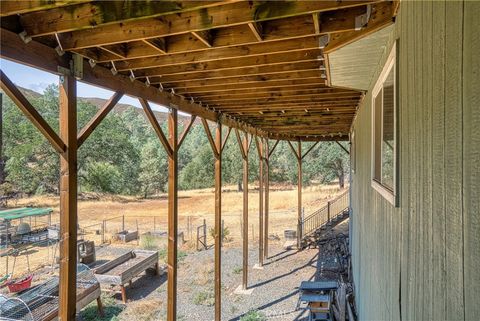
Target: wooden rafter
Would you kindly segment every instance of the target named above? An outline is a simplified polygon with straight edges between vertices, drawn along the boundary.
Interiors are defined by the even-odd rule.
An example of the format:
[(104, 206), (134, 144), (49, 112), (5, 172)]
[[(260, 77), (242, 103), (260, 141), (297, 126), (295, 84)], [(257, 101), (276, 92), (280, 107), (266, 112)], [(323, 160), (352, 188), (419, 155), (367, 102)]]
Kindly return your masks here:
[(102, 121), (114, 107), (116, 105), (123, 95), (123, 93), (119, 92), (115, 92), (109, 100), (100, 108), (96, 114), (83, 128), (78, 134), (77, 143), (78, 149)]
[(30, 12), (34, 12), (39, 11), (73, 5), (89, 2), (93, 0), (70, 0), (62, 1), (52, 0), (48, 1), (40, 0), (25, 0), (21, 1), (15, 0), (2, 0), (0, 3), (0, 16), (6, 16), (20, 14), (26, 14)]
[[(210, 7), (222, 5), (228, 3), (228, 1), (134, 1), (127, 2), (121, 1), (77, 1), (78, 5), (72, 5), (76, 1), (1, 1), (9, 3), (12, 7), (16, 3), (24, 3), (33, 2), (32, 6), (42, 6), (41, 3), (50, 2), (58, 3), (58, 7), (61, 3), (70, 4), (70, 8), (54, 8), (44, 12), (34, 12), (21, 15), (21, 22), (28, 35), (33, 36), (39, 36), (81, 29), (88, 29), (121, 21), (126, 22), (133, 22), (138, 20), (147, 18), (154, 19), (157, 17), (182, 12), (188, 12), (194, 10), (202, 10)], [(25, 3), (23, 6), (28, 7)]]
[(200, 31), (192, 31), (191, 33), (199, 40), (208, 48), (211, 48), (213, 45), (213, 32), (209, 30), (202, 30)]
[(334, 34), (327, 45), (324, 50), (326, 54), (330, 53), (368, 35), (385, 27), (394, 23), (393, 18), (394, 9), (391, 3), (377, 4), (372, 10), (372, 14), (367, 26), (357, 31), (351, 31), (343, 33)]
[(263, 41), (263, 27), (261, 22), (250, 22), (249, 21), (248, 26), (257, 40), (258, 41), (260, 42)]
[(151, 68), (143, 68), (141, 69), (133, 68), (138, 76), (138, 77), (175, 75), (180, 74), (186, 75), (203, 72), (227, 70), (239, 70), (247, 67), (270, 66), (280, 65), (288, 63), (315, 62), (319, 62), (318, 58), (321, 53), (321, 49), (309, 49), (292, 52), (286, 56), (284, 53), (268, 53), (258, 56), (245, 56), (229, 59), (217, 60), (206, 62), (197, 62), (189, 64), (184, 64), (170, 65)]
[[(221, 6), (212, 7), (207, 10), (209, 18), (207, 24), (204, 19), (205, 11), (179, 13), (164, 16), (160, 19), (152, 18), (111, 24), (97, 27), (93, 30), (81, 30), (73, 31), (68, 34), (63, 34), (61, 41), (65, 50), (98, 46), (99, 45), (111, 44), (150, 38), (162, 37), (195, 31), (216, 28), (223, 28), (240, 24), (247, 24), (253, 22), (264, 21), (320, 12), (352, 7), (361, 6), (374, 1), (351, 1), (337, 2), (315, 1), (302, 1), (292, 3), (287, 10), (271, 10), (279, 4), (271, 2), (266, 2), (259, 6), (255, 6), (248, 2), (243, 1)], [(28, 35), (37, 34), (31, 30)]]
[(15, 85), (4, 73), (0, 68), (0, 80), (1, 88), (20, 109), (24, 114), (32, 123), (44, 136), (51, 144), (56, 151), (60, 153), (64, 153), (66, 146), (63, 141), (44, 119), (25, 97)]
[(230, 47), (218, 48), (214, 50), (205, 50), (197, 52), (190, 52), (182, 54), (172, 54), (168, 55), (127, 60), (116, 63), (118, 70), (122, 71), (125, 70), (158, 67), (181, 64), (215, 61), (223, 59), (242, 58), (250, 56), (270, 55), (276, 53), (293, 53), (297, 51), (312, 50), (318, 50), (318, 39), (317, 35), (289, 40), (284, 40), (276, 42), (273, 46), (269, 43), (262, 42), (253, 44), (248, 46), (240, 45), (235, 45)]

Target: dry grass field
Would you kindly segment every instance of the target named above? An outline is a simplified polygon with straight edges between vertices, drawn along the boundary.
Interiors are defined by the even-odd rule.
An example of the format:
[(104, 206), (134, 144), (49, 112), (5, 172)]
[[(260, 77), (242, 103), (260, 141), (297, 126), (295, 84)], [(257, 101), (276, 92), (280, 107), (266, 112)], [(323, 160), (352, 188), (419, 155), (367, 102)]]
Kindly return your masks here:
[[(79, 199), (78, 205), (79, 227), (86, 230), (85, 238), (94, 240), (97, 246), (101, 243), (101, 235), (97, 234), (102, 228), (102, 220), (108, 220), (106, 226), (105, 241), (110, 242), (111, 236), (122, 229), (122, 216), (125, 217), (125, 229), (132, 230), (138, 229), (140, 234), (151, 231), (167, 231), (167, 201), (166, 194), (157, 196), (147, 199), (123, 196), (100, 195), (88, 193), (81, 193)], [(184, 232), (187, 242), (183, 249), (187, 251), (195, 248), (195, 243), (196, 227), (202, 224), (204, 218), (209, 229), (214, 225), (214, 190), (210, 189), (179, 191), (179, 230)], [(295, 229), (297, 217), (297, 191), (296, 186), (272, 186), (270, 193), (270, 225), (269, 234), (283, 237), (284, 229)], [(229, 241), (226, 245), (235, 248), (241, 241), (242, 192), (238, 192), (235, 186), (227, 186), (223, 188), (222, 201), (222, 214), (224, 221), (224, 225), (229, 231)], [(306, 215), (322, 206), (341, 192), (336, 184), (330, 185), (316, 185), (303, 188), (303, 203)], [(253, 246), (258, 240), (258, 219), (259, 195), (257, 186), (251, 184), (249, 194), (249, 238)], [(52, 222), (59, 221), (59, 196), (36, 196), (18, 200), (15, 204), (8, 205), (18, 207), (28, 206), (41, 207), (50, 207), (54, 210)], [(29, 261), (32, 271), (37, 267), (53, 263), (52, 253), (57, 250), (53, 247), (49, 249), (43, 248), (37, 248), (30, 251)], [(15, 273), (17, 275), (27, 271), (26, 259), (18, 258)], [(0, 274), (5, 271), (5, 260), (3, 257), (0, 261)], [(135, 241), (129, 246), (139, 246)], [(188, 229), (188, 221), (192, 223)], [(212, 243), (210, 236), (208, 242)]]

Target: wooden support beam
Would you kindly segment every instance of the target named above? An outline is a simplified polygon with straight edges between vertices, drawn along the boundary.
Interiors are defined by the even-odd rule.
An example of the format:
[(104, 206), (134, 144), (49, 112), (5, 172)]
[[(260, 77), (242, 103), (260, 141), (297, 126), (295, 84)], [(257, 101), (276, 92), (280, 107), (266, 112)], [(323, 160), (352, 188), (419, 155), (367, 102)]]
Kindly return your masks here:
[(348, 150), (340, 143), (338, 141), (334, 141), (349, 155), (350, 154)]
[[(83, 29), (90, 30), (96, 27), (108, 24), (125, 22), (130, 21), (139, 21), (147, 19), (157, 20), (161, 16), (183, 12), (188, 12), (194, 10), (206, 9), (210, 7), (225, 4), (225, 1), (188, 1), (184, 2), (172, 1), (95, 1), (88, 3), (82, 0), (78, 1), (54, 1), (50, 0), (46, 1), (6, 1), (10, 2), (23, 4), (23, 7), (28, 7), (26, 3), (31, 2), (30, 7), (36, 6), (40, 9), (50, 9), (45, 6), (53, 2), (58, 6), (62, 3), (69, 4), (78, 4), (67, 8), (54, 8), (54, 5), (49, 5), (51, 9), (46, 12), (36, 12), (24, 14), (20, 17), (23, 26), (30, 36), (38, 36), (71, 31), (77, 29)], [(12, 10), (8, 10), (11, 15)]]
[(216, 148), (215, 146), (215, 142), (214, 140), (207, 121), (203, 118), (201, 120), (206, 133), (207, 138), (214, 154), (215, 158), (218, 158), (221, 151)]
[(168, 49), (167, 48), (166, 38), (153, 38), (151, 39), (147, 39), (143, 40), (143, 42), (161, 53), (162, 54), (166, 54)]
[(276, 81), (239, 84), (229, 84), (208, 86), (210, 85), (182, 88), (177, 88), (176, 91), (180, 94), (184, 94), (188, 93), (192, 95), (203, 94), (219, 94), (227, 92), (232, 92), (232, 94), (239, 94), (243, 91), (247, 93), (253, 90), (275, 90), (281, 88), (293, 88), (291, 89), (301, 88), (307, 86), (315, 86), (318, 88), (325, 88), (325, 81), (315, 77), (303, 79), (280, 80)]
[[(227, 27), (250, 23), (283, 18), (319, 12), (359, 6), (363, 6), (371, 1), (345, 1), (341, 2), (309, 1), (296, 2), (286, 10), (278, 10), (278, 4), (266, 2), (259, 6), (244, 1), (213, 7), (208, 10), (208, 24), (205, 23), (205, 10), (200, 10), (195, 13), (184, 13), (167, 15), (159, 19), (153, 18), (122, 22), (97, 27), (92, 30), (79, 30), (68, 33), (62, 34), (61, 41), (65, 50), (80, 48), (93, 47), (101, 45), (118, 43), (144, 39), (176, 35), (193, 31)], [(40, 34), (35, 30), (26, 30), (29, 35)]]
[(186, 74), (202, 72), (236, 69), (241, 69), (246, 67), (250, 67), (266, 65), (271, 66), (281, 64), (303, 62), (319, 62), (318, 57), (321, 53), (321, 49), (308, 49), (291, 52), (287, 55), (283, 53), (278, 53), (266, 54), (258, 56), (249, 56), (233, 58), (229, 59), (215, 60), (207, 62), (196, 62), (184, 64), (180, 64), (161, 66), (151, 68), (135, 69), (135, 73), (137, 77), (154, 76), (159, 75), (163, 76), (170, 75)]
[(191, 33), (199, 40), (208, 48), (211, 48), (213, 45), (213, 32), (210, 30), (202, 30), (200, 31), (192, 31)]
[(79, 148), (96, 128), (119, 101), (124, 94), (120, 92), (115, 92), (109, 100), (100, 108), (96, 114), (83, 128), (78, 135), (77, 147)]
[(241, 151), (243, 162), (243, 222), (242, 226), (243, 228), (242, 232), (243, 240), (243, 258), (242, 273), (242, 289), (245, 290), (248, 288), (248, 173), (248, 157), (249, 147), (251, 140), (249, 143), (248, 133), (246, 133), (243, 141), (238, 130), (236, 128), (235, 132), (237, 139), (238, 144)]
[(167, 321), (177, 321), (177, 272), (178, 232), (178, 113), (176, 109), (170, 109), (168, 117), (168, 123), (169, 135), (168, 142), (172, 152), (169, 156), (168, 164), (168, 237), (167, 270), (168, 275), (167, 294)]
[(76, 319), (76, 307), (77, 243), (77, 228), (78, 224), (77, 211), (77, 128), (76, 87), (76, 79), (71, 76), (61, 76), (59, 87), (59, 111), (60, 137), (65, 143), (65, 151), (61, 153), (60, 162), (60, 241), (59, 245), (60, 257), (59, 302), (59, 320), (63, 320), (68, 321)]
[(262, 23), (260, 22), (250, 22), (249, 21), (248, 26), (254, 35), (258, 42), (261, 42), (263, 39), (263, 30)]
[[(302, 144), (300, 140), (298, 142), (298, 150), (297, 154), (298, 164), (298, 188), (298, 220), (299, 224), (303, 218), (303, 214), (302, 193), (303, 179), (302, 158), (301, 159), (302, 151)], [(301, 245), (301, 241), (303, 236), (301, 226), (302, 225), (298, 224), (297, 241), (297, 249), (300, 249)]]
[(277, 140), (276, 141), (271, 149), (269, 150), (268, 155), (270, 158), (276, 148), (278, 144), (278, 143), (281, 141)]
[(353, 42), (363, 38), (389, 25), (393, 24), (393, 12), (394, 8), (391, 2), (384, 2), (376, 5), (370, 19), (368, 23), (365, 27), (360, 30), (356, 31), (350, 31), (331, 35), (330, 41), (326, 46), (324, 50), (324, 54), (328, 54)]
[(10, 79), (5, 75), (0, 68), (0, 80), (1, 88), (20, 109), (23, 113), (32, 123), (44, 136), (51, 144), (55, 150), (59, 153), (63, 153), (67, 147), (62, 140), (25, 97)]
[(225, 147), (231, 132), (231, 128), (232, 129), (230, 126), (227, 130), (227, 133), (222, 143), (221, 147), (221, 151), (223, 151)]
[(259, 174), (258, 178), (259, 182), (259, 258), (258, 263), (259, 267), (262, 267), (264, 263), (264, 190), (263, 192), (264, 184), (264, 167), (265, 151), (263, 141), (256, 136), (255, 137), (255, 141), (257, 149), (259, 160)]
[(184, 141), (193, 124), (196, 118), (196, 116), (194, 115), (192, 115), (189, 122), (185, 128), (180, 136), (180, 138), (178, 142), (178, 148), (180, 148), (180, 147)]
[(243, 76), (261, 76), (273, 74), (278, 74), (292, 72), (296, 72), (312, 70), (318, 70), (320, 66), (320, 61), (308, 61), (306, 62), (289, 62), (284, 64), (272, 65), (254, 66), (235, 69), (231, 69), (212, 71), (203, 71), (194, 73), (169, 75), (152, 75), (152, 77), (161, 76), (159, 82), (173, 84), (177, 82), (214, 79), (237, 78)]
[(221, 291), (222, 287), (221, 278), (221, 250), (223, 239), (223, 232), (221, 209), (222, 176), (222, 152), (224, 143), (222, 143), (222, 127), (221, 123), (218, 123), (215, 131), (215, 166), (215, 247), (214, 251), (215, 257), (215, 321), (221, 321)]
[(310, 146), (310, 147), (301, 157), (302, 160), (316, 147), (319, 142), (318, 141), (314, 143)]
[[(199, 63), (219, 60), (224, 59), (245, 58), (250, 57), (284, 53), (292, 54), (297, 51), (314, 50), (318, 50), (318, 36), (311, 36), (295, 39), (276, 41), (274, 44), (265, 42), (252, 44), (248, 46), (242, 45), (238, 45), (222, 48), (215, 48), (215, 50), (208, 50), (188, 52), (181, 54), (173, 54), (142, 58), (138, 58), (121, 61), (116, 62), (117, 70), (122, 71), (133, 69), (173, 66), (181, 64), (186, 64)], [(234, 66), (242, 67), (238, 63)]]
[(275, 143), (274, 148), (270, 151), (269, 144), (269, 140), (264, 138), (265, 144), (265, 152), (264, 150), (265, 156), (264, 160), (265, 166), (264, 185), (264, 194), (265, 192), (264, 205), (265, 208), (264, 213), (264, 248), (263, 252), (264, 256), (264, 260), (268, 259), (269, 245), (268, 247), (269, 241), (268, 237), (269, 233), (269, 203), (270, 181), (270, 156), (274, 149), (278, 143), (278, 141)]
[(160, 141), (164, 147), (169, 157), (172, 157), (174, 153), (173, 148), (165, 136), (156, 118), (154, 113), (151, 108), (147, 100), (143, 99), (144, 98), (139, 98), (139, 100), (147, 116), (147, 117), (151, 124)]
[(321, 31), (320, 26), (320, 13), (316, 13), (318, 12), (312, 14), (313, 23), (314, 23), (315, 34), (320, 34)]
[(52, 0), (47, 1), (43, 0), (24, 0), (20, 1), (16, 0), (2, 0), (0, 3), (0, 17), (12, 15), (22, 14), (23, 15), (32, 12), (62, 7), (70, 5), (85, 3), (92, 1), (93, 0), (68, 0), (64, 1)]
[(290, 141), (287, 141), (292, 150), (292, 151), (297, 159), (298, 173), (297, 178), (298, 176), (297, 189), (297, 205), (298, 209), (297, 218), (297, 248), (300, 248), (300, 242), (302, 238), (301, 232), (301, 228), (300, 223), (302, 219), (302, 215), (303, 211), (302, 206), (302, 186), (303, 182), (302, 173), (303, 175), (302, 166), (302, 147), (300, 139), (298, 142), (297, 150)]

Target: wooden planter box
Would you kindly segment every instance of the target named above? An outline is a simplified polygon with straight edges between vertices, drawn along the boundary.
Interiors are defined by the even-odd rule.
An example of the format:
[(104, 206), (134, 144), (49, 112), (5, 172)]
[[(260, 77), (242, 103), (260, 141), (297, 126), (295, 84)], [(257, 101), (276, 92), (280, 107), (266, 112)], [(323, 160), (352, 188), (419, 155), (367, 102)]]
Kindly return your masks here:
[(131, 231), (124, 230), (126, 231), (120, 231), (120, 232), (116, 234), (116, 239), (121, 241), (121, 242), (125, 243), (129, 242), (133, 240), (137, 240), (138, 238), (138, 231)]

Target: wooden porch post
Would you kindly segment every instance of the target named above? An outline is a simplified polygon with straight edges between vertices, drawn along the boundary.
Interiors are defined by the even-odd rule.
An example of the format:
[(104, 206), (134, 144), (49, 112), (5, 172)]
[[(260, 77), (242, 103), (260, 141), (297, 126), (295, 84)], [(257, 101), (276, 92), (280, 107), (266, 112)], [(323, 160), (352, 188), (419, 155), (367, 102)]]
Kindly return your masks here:
[(221, 213), (221, 199), (222, 177), (221, 165), (222, 159), (222, 125), (218, 122), (217, 125), (215, 135), (215, 148), (218, 152), (213, 154), (215, 154), (215, 250), (214, 248), (215, 254), (215, 321), (221, 321), (221, 250), (223, 238), (222, 220)]
[(269, 182), (270, 167), (269, 158), (270, 160), (269, 140), (265, 138), (265, 173), (264, 178), (265, 182), (264, 191), (265, 195), (264, 204), (265, 208), (264, 217), (264, 259), (268, 259), (268, 245), (269, 241), (268, 237), (269, 233), (269, 192), (270, 180)]
[(300, 245), (302, 237), (302, 229), (300, 224), (302, 217), (302, 178), (303, 174), (302, 167), (302, 158), (301, 141), (298, 141), (298, 148), (297, 153), (298, 167), (298, 221), (298, 227), (297, 248), (300, 248)]
[(245, 154), (243, 158), (243, 269), (242, 288), (245, 290), (248, 286), (248, 177), (249, 173), (248, 168), (248, 150), (247, 152), (248, 144), (248, 134), (246, 134), (243, 143), (243, 147), (245, 151)]
[(221, 250), (223, 238), (223, 227), (221, 213), (221, 183), (222, 173), (221, 169), (222, 153), (230, 133), (230, 128), (224, 140), (222, 142), (222, 126), (220, 122), (217, 123), (215, 134), (215, 139), (213, 139), (209, 126), (206, 120), (202, 118), (202, 122), (209, 142), (213, 151), (215, 159), (214, 168), (215, 166), (215, 236), (214, 234), (215, 242), (214, 252), (215, 262), (215, 321), (221, 321)]
[(251, 139), (249, 141), (249, 134), (245, 132), (245, 137), (242, 141), (239, 132), (236, 128), (235, 131), (237, 139), (242, 154), (243, 162), (243, 228), (242, 232), (243, 240), (243, 266), (242, 289), (246, 290), (248, 286), (248, 155)]
[(168, 260), (168, 296), (167, 319), (169, 321), (176, 321), (177, 303), (177, 248), (178, 242), (177, 238), (178, 230), (178, 152), (177, 143), (178, 134), (177, 121), (178, 115), (176, 109), (171, 108), (168, 117), (169, 142), (172, 152), (169, 158), (168, 173)]
[(70, 75), (60, 76), (59, 97), (59, 104), (60, 112), (59, 116), (60, 126), (60, 137), (63, 141), (66, 147), (60, 158), (60, 261), (59, 306), (59, 321), (68, 321), (75, 320), (76, 310), (76, 273), (77, 251), (77, 121), (76, 98), (76, 79)]
[(258, 266), (262, 268), (264, 261), (264, 216), (263, 218), (264, 212), (264, 197), (263, 193), (264, 177), (264, 167), (263, 169), (264, 161), (264, 156), (265, 152), (264, 148), (263, 139), (258, 140), (258, 137), (255, 137), (256, 144), (259, 158), (259, 249)]

